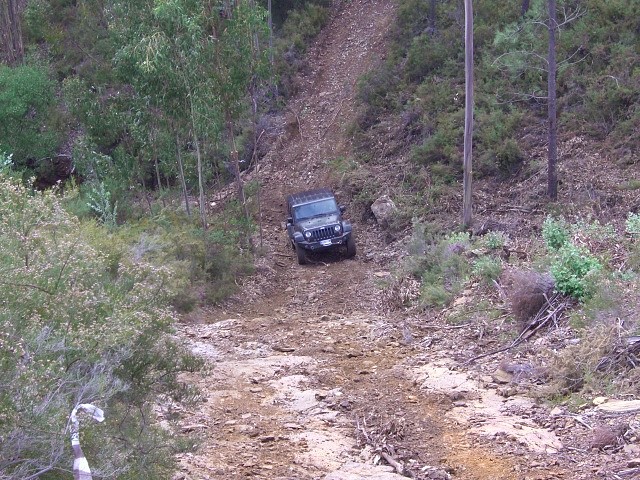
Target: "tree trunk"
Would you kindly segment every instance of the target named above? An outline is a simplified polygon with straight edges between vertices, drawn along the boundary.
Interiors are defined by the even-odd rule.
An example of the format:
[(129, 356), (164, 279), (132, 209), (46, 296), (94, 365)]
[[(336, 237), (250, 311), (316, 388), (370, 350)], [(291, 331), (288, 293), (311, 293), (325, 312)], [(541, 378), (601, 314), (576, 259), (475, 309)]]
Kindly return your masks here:
[(556, 110), (557, 106), (556, 93), (556, 72), (557, 68), (556, 59), (556, 41), (555, 34), (557, 26), (556, 11), (556, 0), (548, 0), (549, 16), (549, 21), (548, 28), (549, 32), (548, 57), (548, 121), (549, 125), (548, 136), (548, 196), (553, 201), (557, 200), (557, 114)]
[(187, 214), (190, 218), (191, 214), (190, 211), (190, 207), (185, 177), (184, 172), (183, 163), (181, 153), (179, 137), (178, 133), (176, 131), (176, 139), (177, 159), (179, 168), (180, 180), (185, 202), (185, 206)]
[(474, 91), (473, 84), (474, 80), (473, 63), (473, 17), (472, 0), (465, 0), (465, 119), (464, 142), (463, 181), (463, 224), (465, 228), (470, 227), (472, 219), (472, 148), (473, 126), (473, 97)]
[(152, 148), (152, 153), (154, 161), (154, 167), (156, 176), (157, 188), (163, 205), (166, 209), (166, 202), (164, 196), (163, 190), (163, 186), (161, 182), (161, 176), (159, 166), (158, 157), (156, 149), (156, 145), (157, 131), (155, 126), (152, 126), (152, 131), (150, 137)]
[(273, 32), (272, 9), (272, 0), (268, 0), (268, 17), (269, 39), (269, 52), (270, 64), (272, 68), (274, 63), (273, 48)]
[(243, 208), (246, 219), (249, 219), (248, 209), (247, 208), (243, 182), (240, 174), (239, 157), (235, 140), (235, 136), (233, 130), (233, 123), (229, 114), (227, 117), (227, 123), (228, 133), (231, 145), (231, 156), (233, 160), (233, 168), (236, 181), (237, 193), (238, 200)]
[(24, 55), (20, 16), (22, 12), (23, 6), (19, 0), (0, 0), (0, 62), (10, 66), (15, 66), (21, 63)]
[(430, 0), (429, 21), (429, 27), (431, 32), (430, 32), (432, 36), (435, 35), (436, 27), (436, 12), (437, 12), (436, 8), (437, 0)]
[(191, 117), (192, 135), (196, 151), (199, 197), (199, 205), (200, 217), (203, 229), (203, 231), (207, 231), (206, 208), (204, 188), (203, 171), (202, 158), (199, 140), (197, 133), (197, 127), (194, 108), (192, 98), (192, 92), (189, 90)]

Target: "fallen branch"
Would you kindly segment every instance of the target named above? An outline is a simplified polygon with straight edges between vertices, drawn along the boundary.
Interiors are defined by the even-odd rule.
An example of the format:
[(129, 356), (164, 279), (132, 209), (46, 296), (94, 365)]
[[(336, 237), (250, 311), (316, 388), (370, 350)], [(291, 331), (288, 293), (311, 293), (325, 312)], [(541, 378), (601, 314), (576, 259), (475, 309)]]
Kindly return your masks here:
[(635, 477), (636, 474), (640, 473), (640, 467), (635, 467), (637, 468), (630, 468), (623, 470), (620, 471), (615, 474), (616, 478), (629, 477)]
[(387, 453), (381, 450), (380, 454), (385, 460), (388, 464), (394, 468), (399, 475), (404, 475), (404, 466), (399, 462), (394, 459)]
[(546, 302), (543, 306), (515, 340), (510, 344), (499, 349), (488, 352), (475, 356), (463, 363), (463, 365), (467, 365), (479, 359), (487, 357), (510, 350), (514, 348), (532, 337), (538, 332), (553, 321), (556, 325), (558, 315), (562, 313), (570, 304), (568, 300), (562, 300), (561, 294), (555, 293), (550, 299), (545, 296)]

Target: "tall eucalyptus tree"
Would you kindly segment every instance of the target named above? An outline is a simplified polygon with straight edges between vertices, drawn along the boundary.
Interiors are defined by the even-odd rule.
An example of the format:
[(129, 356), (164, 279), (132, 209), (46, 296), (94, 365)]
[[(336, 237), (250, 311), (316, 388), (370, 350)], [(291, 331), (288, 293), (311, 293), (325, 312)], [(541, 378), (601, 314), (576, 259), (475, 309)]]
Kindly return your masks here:
[(0, 3), (0, 62), (10, 66), (14, 66), (21, 63), (24, 55), (24, 51), (21, 22), (21, 15), (25, 4), (25, 0), (2, 0)]

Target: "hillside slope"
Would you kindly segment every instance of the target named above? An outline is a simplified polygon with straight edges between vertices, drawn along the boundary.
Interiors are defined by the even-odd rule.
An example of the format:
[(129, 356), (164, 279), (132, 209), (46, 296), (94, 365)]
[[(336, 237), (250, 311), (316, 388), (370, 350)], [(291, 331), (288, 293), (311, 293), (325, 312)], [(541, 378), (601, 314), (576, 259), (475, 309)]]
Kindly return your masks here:
[[(335, 3), (331, 20), (309, 53), (309, 70), (299, 76), (299, 91), (285, 112), (275, 119), (276, 129), (269, 134), (273, 148), (251, 176), (267, 186), (261, 193), (263, 252), (257, 275), (242, 286), (241, 293), (222, 307), (190, 318), (179, 330), (196, 352), (206, 358), (210, 367), (205, 375), (188, 378), (202, 389), (204, 400), (195, 408), (179, 408), (183, 432), (192, 432), (201, 442), (196, 453), (180, 455), (181, 479), (288, 479), (292, 480), (427, 479), (578, 479), (611, 478), (614, 472), (623, 472), (634, 450), (610, 454), (588, 449), (585, 424), (595, 424), (597, 416), (580, 418), (536, 404), (510, 385), (510, 380), (478, 368), (463, 369), (456, 360), (469, 344), (481, 342), (483, 335), (472, 326), (446, 324), (439, 316), (386, 313), (380, 301), (380, 285), (387, 277), (400, 247), (388, 243), (376, 225), (354, 218), (358, 248), (356, 260), (342, 260), (331, 255), (318, 257), (309, 265), (299, 267), (283, 233), (284, 197), (288, 192), (326, 185), (338, 187), (332, 160), (351, 155), (351, 144), (343, 131), (354, 115), (355, 82), (385, 53), (385, 30), (393, 19), (394, 5), (384, 0), (354, 0)], [(158, 414), (171, 415), (169, 407)]]

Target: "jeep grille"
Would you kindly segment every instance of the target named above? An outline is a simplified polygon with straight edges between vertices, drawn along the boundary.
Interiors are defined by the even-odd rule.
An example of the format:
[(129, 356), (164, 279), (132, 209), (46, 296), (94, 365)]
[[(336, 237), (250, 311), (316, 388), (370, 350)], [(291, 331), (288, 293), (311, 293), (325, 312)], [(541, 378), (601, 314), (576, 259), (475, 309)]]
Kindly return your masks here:
[(338, 235), (339, 233), (335, 231), (334, 226), (324, 227), (315, 229), (311, 231), (312, 234), (311, 239), (314, 241), (318, 241), (332, 238)]

